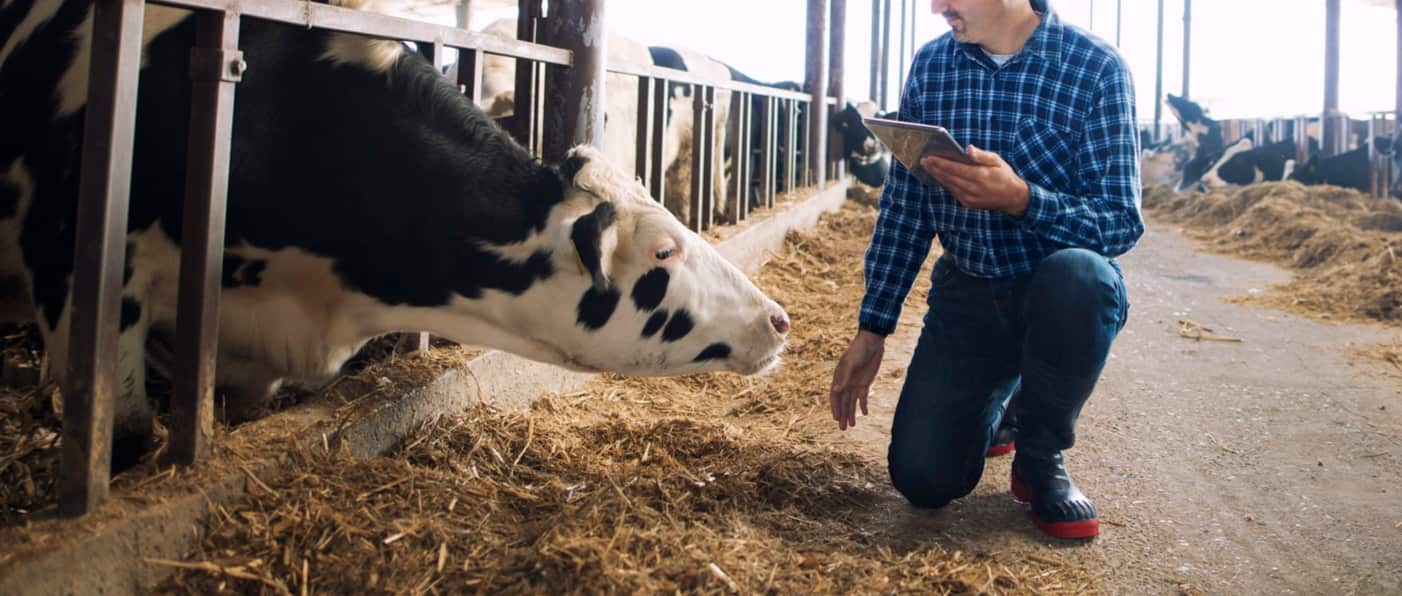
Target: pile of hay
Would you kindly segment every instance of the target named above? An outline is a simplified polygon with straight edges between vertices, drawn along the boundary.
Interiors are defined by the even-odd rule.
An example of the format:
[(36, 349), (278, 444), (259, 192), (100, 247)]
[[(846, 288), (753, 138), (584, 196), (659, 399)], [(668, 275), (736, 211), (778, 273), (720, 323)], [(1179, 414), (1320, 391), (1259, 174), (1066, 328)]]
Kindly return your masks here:
[(1367, 320), (1394, 323), (1402, 322), (1402, 269), (1397, 252), (1402, 249), (1402, 203), (1391, 199), (1377, 199), (1350, 189), (1324, 186), (1305, 186), (1292, 181), (1268, 183), (1209, 193), (1177, 193), (1162, 187), (1145, 189), (1143, 206), (1155, 219), (1184, 225), (1190, 234), (1217, 251), (1281, 264), (1296, 271), (1296, 279), (1259, 296), (1246, 297), (1239, 300), (1330, 319)]
[(423, 428), (387, 457), (355, 462), (334, 448), (292, 454), (286, 472), (231, 509), (221, 511), (198, 552), (186, 561), (152, 562), (177, 568), (165, 591), (362, 592), (771, 592), (798, 593), (874, 592), (971, 593), (1083, 592), (1094, 587), (1087, 573), (1049, 560), (1007, 560), (947, 551), (924, 536), (900, 535), (878, 521), (878, 502), (894, 498), (881, 463), (820, 443), (817, 428), (832, 425), (826, 399), (834, 363), (853, 331), (862, 289), (860, 259), (876, 217), (872, 209), (851, 204), (813, 232), (789, 234), (787, 248), (757, 276), (758, 284), (790, 311), (793, 328), (787, 365), (767, 378), (754, 380), (721, 373), (669, 379), (600, 377), (580, 393), (542, 398), (528, 412), (508, 415), (483, 407)]

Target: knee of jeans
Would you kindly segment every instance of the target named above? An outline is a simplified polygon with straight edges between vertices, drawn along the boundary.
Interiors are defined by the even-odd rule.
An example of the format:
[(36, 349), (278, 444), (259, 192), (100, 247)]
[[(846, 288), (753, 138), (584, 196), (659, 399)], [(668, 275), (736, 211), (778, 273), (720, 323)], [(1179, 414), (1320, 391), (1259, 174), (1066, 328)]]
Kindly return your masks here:
[(1030, 305), (1056, 305), (1060, 308), (1079, 305), (1088, 308), (1100, 306), (1115, 306), (1118, 302), (1118, 274), (1106, 258), (1092, 251), (1076, 248), (1056, 251), (1040, 263), (1032, 279), (1028, 292), (1038, 298), (1030, 301)]
[(956, 474), (951, 470), (941, 470), (930, 467), (916, 468), (910, 465), (891, 462), (890, 471), (893, 486), (915, 507), (932, 509), (942, 507), (953, 500), (971, 493), (977, 484), (977, 478), (972, 483), (961, 473)]

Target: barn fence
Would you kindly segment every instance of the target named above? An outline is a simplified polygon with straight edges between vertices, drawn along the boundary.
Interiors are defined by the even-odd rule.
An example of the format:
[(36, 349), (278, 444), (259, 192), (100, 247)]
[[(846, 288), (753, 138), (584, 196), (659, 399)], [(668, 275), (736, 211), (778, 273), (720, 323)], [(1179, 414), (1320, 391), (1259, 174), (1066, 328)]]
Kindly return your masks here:
[[(578, 107), (580, 77), (602, 81), (602, 55), (583, 56), (582, 30), (555, 37), (553, 45), (503, 39), (482, 33), (318, 3), (292, 0), (151, 0), (157, 4), (195, 11), (197, 34), (191, 57), (192, 98), (175, 353), (167, 458), (173, 463), (191, 465), (210, 454), (219, 297), (235, 91), (244, 71), (259, 68), (258, 57), (238, 49), (241, 19), (251, 17), (319, 29), (413, 42), (425, 56), (441, 67), (448, 48), (459, 51), (458, 85), (470, 99), (480, 105), (484, 57), (488, 53), (517, 59), (517, 115), (513, 136), (540, 157), (567, 146), (581, 133), (543, 124), (578, 119), (548, 120), (561, 105), (546, 98), (574, 95)], [(60, 514), (81, 515), (100, 506), (109, 490), (119, 305), (124, 256), (145, 0), (95, 0), (90, 80), (82, 158), (68, 363), (62, 387), (64, 418), (57, 494)], [(745, 220), (752, 204), (773, 207), (782, 170), (784, 188), (823, 183), (828, 176), (842, 173), (840, 164), (826, 161), (825, 120), (828, 105), (842, 106), (841, 101), (821, 93), (805, 94), (727, 80), (712, 80), (686, 72), (645, 65), (609, 63), (607, 71), (636, 77), (639, 102), (636, 173), (653, 197), (662, 200), (666, 178), (662, 156), (669, 90), (675, 85), (689, 86), (695, 99), (690, 228), (701, 232), (715, 225), (714, 167), (723, 160), (713, 152), (716, 89), (729, 89), (738, 133), (730, 142), (734, 173), (725, 224)], [(542, 29), (542, 0), (521, 0), (520, 37), (534, 40)], [(810, 45), (815, 21), (841, 30), (841, 20), (813, 19), (843, 0), (809, 0)], [(601, 10), (604, 0), (566, 2), (554, 19), (579, 10)], [(829, 67), (825, 47), (809, 74)], [(599, 142), (599, 130), (584, 130), (584, 139)], [(761, 130), (759, 147), (753, 146), (753, 130)]]

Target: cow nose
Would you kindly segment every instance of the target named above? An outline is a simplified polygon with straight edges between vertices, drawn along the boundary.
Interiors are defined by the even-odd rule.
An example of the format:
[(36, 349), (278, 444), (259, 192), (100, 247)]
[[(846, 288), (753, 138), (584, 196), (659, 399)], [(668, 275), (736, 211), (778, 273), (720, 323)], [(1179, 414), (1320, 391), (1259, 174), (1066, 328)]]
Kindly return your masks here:
[(789, 322), (786, 316), (782, 314), (770, 315), (770, 322), (773, 328), (781, 335), (786, 335), (789, 330)]
[(875, 141), (870, 138), (865, 140), (863, 147), (864, 151), (868, 154), (872, 153), (875, 149)]

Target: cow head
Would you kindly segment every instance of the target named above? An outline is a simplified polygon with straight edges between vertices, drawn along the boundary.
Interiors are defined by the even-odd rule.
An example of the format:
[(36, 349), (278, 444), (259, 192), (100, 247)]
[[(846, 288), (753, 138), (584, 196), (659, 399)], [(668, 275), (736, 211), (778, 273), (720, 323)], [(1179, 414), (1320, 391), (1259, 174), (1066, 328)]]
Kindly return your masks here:
[(870, 186), (879, 186), (884, 183), (890, 164), (889, 152), (864, 125), (862, 118), (879, 116), (876, 103), (868, 101), (863, 101), (856, 104), (847, 103), (843, 110), (835, 112), (830, 116), (830, 126), (834, 144), (839, 145), (840, 154), (848, 161), (849, 168), (854, 176), (861, 182)]
[(560, 167), (565, 198), (553, 208), (543, 231), (523, 246), (497, 249), (506, 259), (549, 251), (554, 272), (514, 299), (498, 302), (487, 315), (499, 332), (494, 335), (503, 349), (572, 369), (655, 376), (726, 370), (743, 374), (761, 373), (777, 364), (790, 321), (782, 308), (758, 289), (704, 239), (684, 227), (671, 213), (649, 198), (641, 185), (608, 162), (597, 150), (581, 147), (572, 150)]

